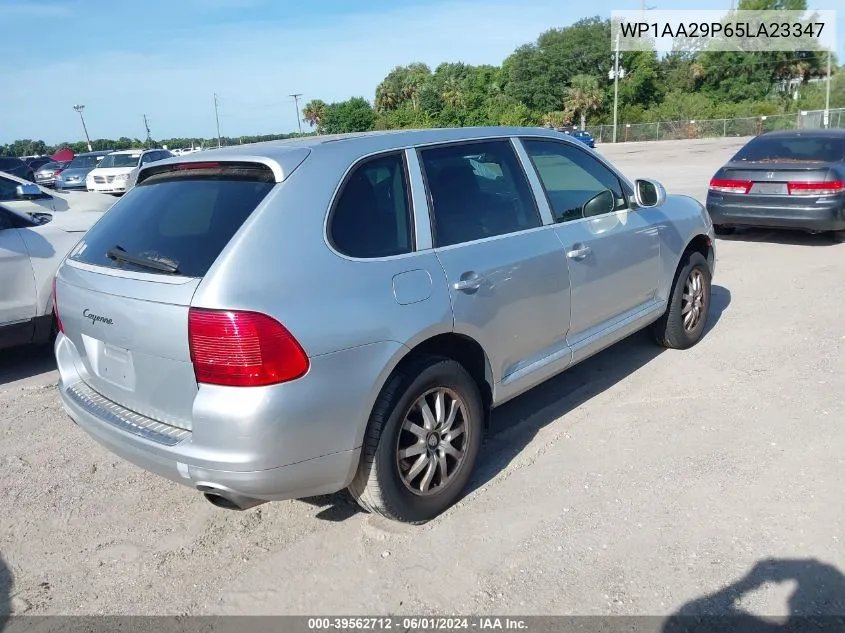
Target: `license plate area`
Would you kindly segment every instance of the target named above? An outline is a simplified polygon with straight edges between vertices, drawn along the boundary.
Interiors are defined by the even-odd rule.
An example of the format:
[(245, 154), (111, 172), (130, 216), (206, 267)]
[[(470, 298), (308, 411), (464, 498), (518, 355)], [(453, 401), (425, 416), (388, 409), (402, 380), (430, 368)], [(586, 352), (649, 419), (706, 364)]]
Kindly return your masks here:
[(787, 183), (756, 182), (753, 185), (749, 193), (751, 194), (772, 195), (788, 195)]
[(129, 391), (134, 391), (136, 379), (132, 354), (130, 350), (121, 348), (89, 336), (83, 335), (84, 344), (92, 371), (98, 378)]

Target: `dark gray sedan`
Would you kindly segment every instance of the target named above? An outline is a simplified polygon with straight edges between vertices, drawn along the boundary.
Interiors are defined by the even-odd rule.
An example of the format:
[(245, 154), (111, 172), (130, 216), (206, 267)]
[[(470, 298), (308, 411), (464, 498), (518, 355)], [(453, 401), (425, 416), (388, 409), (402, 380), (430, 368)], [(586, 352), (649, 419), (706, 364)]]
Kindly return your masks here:
[(829, 232), (836, 241), (845, 241), (845, 129), (770, 132), (756, 137), (747, 143), (711, 180), (706, 204), (717, 234), (729, 234), (739, 227), (753, 227), (803, 230), (816, 233)]

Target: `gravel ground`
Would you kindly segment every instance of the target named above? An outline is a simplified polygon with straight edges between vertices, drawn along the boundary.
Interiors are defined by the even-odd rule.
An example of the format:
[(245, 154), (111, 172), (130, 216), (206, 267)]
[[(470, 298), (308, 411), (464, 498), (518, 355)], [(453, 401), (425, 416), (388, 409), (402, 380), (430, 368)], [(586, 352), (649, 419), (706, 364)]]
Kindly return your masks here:
[[(845, 348), (842, 274), (845, 245), (832, 246), (825, 237), (749, 231), (719, 242), (709, 331), (700, 345), (687, 352), (661, 351), (639, 333), (498, 410), (471, 493), (454, 508), (424, 527), (408, 527), (359, 513), (344, 495), (269, 504), (241, 513), (216, 509), (190, 490), (151, 475), (112, 456), (71, 423), (59, 407), (50, 350), (11, 350), (0, 355), (0, 614), (182, 614), (445, 613), (669, 615), (679, 610), (720, 611), (742, 608), (758, 614), (781, 615), (808, 610), (845, 615), (845, 506), (845, 434), (842, 430)], [(703, 197), (710, 175), (743, 141), (731, 140), (648, 143), (599, 148), (632, 177), (651, 175), (663, 181), (671, 192)], [(732, 593), (715, 593), (742, 580)]]

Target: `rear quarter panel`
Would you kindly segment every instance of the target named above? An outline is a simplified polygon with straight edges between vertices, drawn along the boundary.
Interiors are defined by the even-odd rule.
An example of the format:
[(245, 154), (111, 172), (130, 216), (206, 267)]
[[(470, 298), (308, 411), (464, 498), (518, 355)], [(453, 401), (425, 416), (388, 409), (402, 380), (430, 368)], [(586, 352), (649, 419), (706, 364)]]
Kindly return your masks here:
[(326, 243), (325, 222), (338, 184), (358, 155), (339, 144), (313, 153), (284, 182), (277, 184), (217, 259), (198, 288), (191, 305), (199, 307), (253, 310), (272, 315), (292, 333), (312, 360), (312, 370), (307, 378), (315, 433), (332, 434), (336, 450), (347, 450), (360, 445), (372, 405), (389, 373), (414, 344), (431, 336), (451, 331), (453, 322), (449, 294), (443, 270), (432, 250), (372, 260), (353, 259), (337, 253)]

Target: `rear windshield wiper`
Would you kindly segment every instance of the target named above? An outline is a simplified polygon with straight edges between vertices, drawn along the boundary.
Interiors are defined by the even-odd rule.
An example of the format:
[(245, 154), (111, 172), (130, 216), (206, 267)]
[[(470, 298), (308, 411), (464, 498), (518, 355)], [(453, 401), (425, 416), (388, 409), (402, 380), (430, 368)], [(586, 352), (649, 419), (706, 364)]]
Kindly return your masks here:
[(179, 274), (178, 266), (167, 262), (127, 253), (120, 245), (116, 245), (107, 251), (106, 255), (111, 259), (117, 261), (123, 261), (137, 266), (172, 274)]

